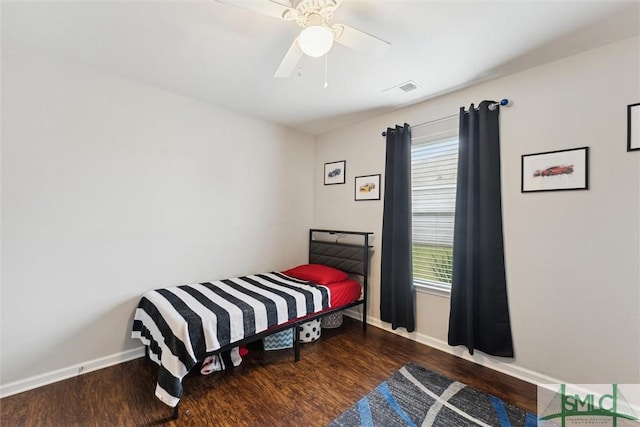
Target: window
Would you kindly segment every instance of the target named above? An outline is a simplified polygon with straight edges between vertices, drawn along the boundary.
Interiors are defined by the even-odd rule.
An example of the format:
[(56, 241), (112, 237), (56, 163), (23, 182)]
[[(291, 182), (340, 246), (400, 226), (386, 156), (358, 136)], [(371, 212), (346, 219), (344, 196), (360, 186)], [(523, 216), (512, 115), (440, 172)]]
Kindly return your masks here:
[(413, 256), (413, 277), (415, 286), (449, 293), (451, 285), (453, 252), (453, 233), (455, 210), (458, 154), (458, 116), (436, 121), (412, 131), (412, 224)]

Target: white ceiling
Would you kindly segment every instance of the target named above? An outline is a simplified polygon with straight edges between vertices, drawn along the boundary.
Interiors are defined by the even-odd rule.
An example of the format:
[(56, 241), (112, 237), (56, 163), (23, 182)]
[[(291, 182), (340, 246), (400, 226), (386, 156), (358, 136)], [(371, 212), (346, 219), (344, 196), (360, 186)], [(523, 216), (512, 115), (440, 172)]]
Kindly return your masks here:
[[(482, 81), (515, 72), (640, 33), (640, 1), (509, 1), (344, 1), (335, 13), (332, 23), (343, 23), (391, 42), (392, 48), (383, 59), (375, 59), (336, 44), (328, 55), (328, 87), (324, 88), (324, 59), (302, 58), (302, 74), (285, 79), (275, 79), (272, 74), (300, 29), (294, 24), (213, 1), (175, 1), (76, 1), (64, 2), (2, 1), (2, 35), (3, 49), (13, 46), (33, 47), (145, 84), (154, 86), (248, 115), (255, 116), (315, 135)], [(419, 86), (418, 90), (400, 95), (383, 91), (411, 79)]]

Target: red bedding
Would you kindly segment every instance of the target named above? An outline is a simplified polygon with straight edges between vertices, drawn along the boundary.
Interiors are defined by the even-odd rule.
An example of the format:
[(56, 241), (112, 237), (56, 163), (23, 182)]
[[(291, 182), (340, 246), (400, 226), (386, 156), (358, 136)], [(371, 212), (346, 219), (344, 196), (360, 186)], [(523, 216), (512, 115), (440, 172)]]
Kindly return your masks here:
[(324, 265), (318, 264), (303, 264), (298, 266), (281, 272), (286, 275), (301, 280), (310, 281), (327, 288), (330, 296), (329, 307), (335, 308), (352, 303), (360, 299), (362, 287), (357, 281), (348, 278), (348, 274), (338, 269)]
[(354, 280), (350, 279), (348, 274), (341, 270), (321, 264), (302, 264), (284, 271), (281, 273), (299, 280), (306, 280), (323, 286), (329, 290), (329, 308), (335, 308), (355, 302), (360, 299), (360, 294), (362, 291), (360, 284)]
[(356, 281), (351, 279), (346, 280), (329, 284), (323, 285), (329, 289), (330, 299), (330, 307), (334, 308), (354, 302), (360, 298), (362, 289), (360, 284)]

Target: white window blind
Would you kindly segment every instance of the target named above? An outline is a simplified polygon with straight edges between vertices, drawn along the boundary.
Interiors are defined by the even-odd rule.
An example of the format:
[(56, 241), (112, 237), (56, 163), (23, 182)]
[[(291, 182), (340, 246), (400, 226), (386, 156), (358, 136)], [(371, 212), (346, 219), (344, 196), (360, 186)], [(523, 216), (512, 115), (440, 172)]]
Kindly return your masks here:
[(455, 210), (458, 152), (458, 117), (453, 117), (412, 129), (412, 212), (413, 268), (414, 283), (418, 286), (424, 286), (443, 291), (449, 291), (451, 284), (453, 249), (453, 233)]

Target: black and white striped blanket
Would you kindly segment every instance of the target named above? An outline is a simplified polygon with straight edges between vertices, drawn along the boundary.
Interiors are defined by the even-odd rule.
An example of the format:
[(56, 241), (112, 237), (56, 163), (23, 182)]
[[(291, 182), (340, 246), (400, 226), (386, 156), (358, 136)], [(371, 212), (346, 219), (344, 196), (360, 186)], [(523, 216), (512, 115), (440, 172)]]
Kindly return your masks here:
[[(131, 338), (138, 338), (148, 347), (150, 358), (160, 366), (155, 395), (166, 404), (175, 408), (182, 395), (182, 379), (196, 364), (212, 352), (273, 327), (329, 308), (330, 294), (326, 287), (292, 278), (281, 273), (267, 273), (211, 282), (178, 286), (149, 291), (143, 295), (135, 312)], [(236, 347), (225, 361), (237, 366), (241, 360)]]

